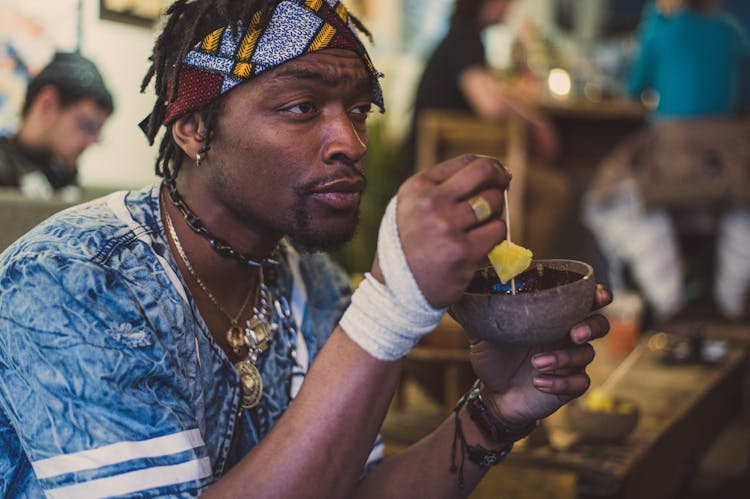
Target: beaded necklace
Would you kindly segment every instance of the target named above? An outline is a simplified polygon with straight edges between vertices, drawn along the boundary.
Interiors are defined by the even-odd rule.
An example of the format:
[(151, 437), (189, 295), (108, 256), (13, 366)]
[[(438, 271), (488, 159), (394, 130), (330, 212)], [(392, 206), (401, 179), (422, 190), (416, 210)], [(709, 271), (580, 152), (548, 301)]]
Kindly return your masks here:
[(222, 256), (232, 258), (240, 262), (244, 265), (252, 267), (260, 267), (263, 263), (274, 264), (279, 264), (276, 260), (269, 258), (264, 259), (261, 263), (246, 257), (234, 249), (227, 242), (211, 233), (202, 222), (200, 218), (194, 213), (182, 198), (177, 190), (174, 179), (168, 179), (164, 182), (167, 187), (169, 195), (173, 205), (179, 210), (188, 225), (193, 231), (206, 239), (214, 250)]
[(249, 301), (250, 296), (254, 294), (252, 288), (246, 297), (239, 313), (234, 317), (228, 314), (195, 271), (180, 241), (168, 212), (163, 209), (169, 235), (181, 259), (191, 275), (199, 286), (207, 295), (212, 302), (230, 321), (230, 326), (226, 334), (227, 340), (234, 353), (239, 354), (244, 346), (249, 350), (244, 359), (233, 365), (239, 374), (242, 388), (241, 407), (248, 409), (255, 407), (261, 400), (263, 393), (263, 382), (259, 371), (255, 365), (259, 357), (268, 347), (274, 334), (279, 328), (279, 324), (272, 322), (272, 308), (273, 298), (270, 288), (264, 283), (263, 265), (258, 265), (259, 273), (259, 280), (256, 303), (253, 309), (253, 316), (245, 322), (244, 329), (237, 324)]

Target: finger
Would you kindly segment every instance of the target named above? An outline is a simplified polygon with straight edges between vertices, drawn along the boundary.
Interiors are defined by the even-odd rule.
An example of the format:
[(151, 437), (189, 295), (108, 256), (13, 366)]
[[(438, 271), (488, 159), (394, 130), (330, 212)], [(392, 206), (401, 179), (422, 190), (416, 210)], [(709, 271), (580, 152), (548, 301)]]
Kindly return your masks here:
[(594, 303), (592, 307), (593, 310), (596, 310), (605, 306), (612, 302), (613, 298), (613, 294), (608, 288), (601, 284), (597, 284), (596, 286)]
[[(504, 169), (502, 174), (497, 174), (502, 166), (494, 158), (466, 155), (435, 166), (434, 171), (428, 170), (413, 177), (399, 187), (400, 213), (404, 210), (411, 212), (416, 209), (428, 212), (436, 212), (445, 214), (454, 226), (463, 229), (470, 227), (477, 221), (477, 217), (467, 202), (479, 193), (490, 204), (490, 215), (502, 213), (503, 199), (503, 191), (507, 185), (510, 176)], [(442, 183), (437, 182), (450, 170), (457, 173)], [(409, 208), (401, 208), (409, 204)]]
[(541, 374), (558, 376), (562, 377), (565, 376), (569, 376), (580, 373), (586, 371), (581, 368), (572, 369), (574, 368), (568, 368), (566, 369), (558, 369), (554, 371), (550, 372), (540, 373)]
[(568, 376), (540, 375), (533, 378), (532, 383), (538, 390), (546, 393), (558, 395), (564, 395), (573, 398), (577, 397), (584, 393), (590, 386), (590, 378), (583, 372), (579, 372)]
[(607, 334), (609, 330), (609, 321), (602, 314), (595, 314), (588, 317), (582, 322), (572, 327), (569, 336), (574, 343), (579, 344), (584, 343), (593, 339), (600, 338)]
[(588, 343), (576, 347), (550, 352), (545, 352), (537, 354), (532, 357), (532, 364), (539, 372), (546, 373), (556, 372), (557, 374), (561, 374), (560, 370), (567, 369), (577, 370), (584, 367), (593, 361), (595, 354), (593, 347)]
[(474, 160), (467, 164), (460, 174), (455, 174), (445, 179), (440, 187), (440, 189), (457, 200), (466, 200), (478, 192), (483, 189), (496, 189), (501, 191), (507, 188), (511, 180), (511, 174), (497, 159), (486, 156), (475, 156)]
[(468, 247), (473, 248), (473, 253), (477, 255), (478, 259), (476, 263), (480, 264), (485, 261), (487, 253), (506, 237), (507, 229), (505, 222), (497, 218), (493, 218), (482, 225), (477, 225), (468, 231), (466, 235)]
[(477, 158), (477, 155), (473, 154), (465, 154), (456, 158), (453, 158), (438, 164), (426, 170), (422, 174), (424, 177), (429, 179), (436, 184), (441, 184), (454, 175), (463, 169)]
[[(478, 174), (487, 178), (495, 177), (500, 182), (507, 186), (511, 176), (509, 171), (504, 167), (502, 163), (495, 158), (474, 154), (464, 154), (464, 155), (443, 162), (425, 171), (424, 175), (436, 184), (442, 184), (454, 179), (466, 179), (470, 183), (470, 179), (466, 178)], [(457, 173), (470, 167), (472, 171), (472, 175), (457, 175)], [(461, 183), (458, 183), (456, 187), (460, 189)], [(466, 188), (463, 188), (462, 192), (467, 192)]]
[[(466, 221), (463, 226), (468, 230), (476, 226), (484, 224), (493, 219), (499, 219), (503, 204), (503, 198), (502, 191), (496, 189), (491, 190), (484, 190), (468, 200), (460, 202), (461, 212), (467, 213), (464, 217)], [(484, 200), (489, 207), (489, 215), (485, 217), (481, 218), (471, 205), (475, 202), (473, 198), (480, 198)]]
[(443, 199), (451, 203), (465, 201), (482, 190), (492, 188), (502, 190), (506, 188), (510, 179), (510, 175), (496, 159), (484, 156), (470, 155), (464, 155), (440, 164), (420, 174), (413, 179), (414, 186), (422, 184), (422, 189), (428, 189), (436, 199)]

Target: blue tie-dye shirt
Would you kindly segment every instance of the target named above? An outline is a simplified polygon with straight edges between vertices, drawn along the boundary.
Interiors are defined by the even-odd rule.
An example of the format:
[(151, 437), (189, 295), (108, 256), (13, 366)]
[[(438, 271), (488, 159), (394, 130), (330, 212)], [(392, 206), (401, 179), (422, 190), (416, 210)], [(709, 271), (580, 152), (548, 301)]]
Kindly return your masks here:
[[(257, 362), (264, 380), (264, 395), (253, 422), (247, 410), (238, 418), (239, 378), (230, 361), (211, 336), (183, 280), (167, 242), (159, 213), (159, 183), (137, 192), (119, 192), (54, 215), (7, 249), (0, 260), (0, 497), (96, 497), (122, 495), (194, 497), (216, 480), (269, 431), (290, 401), (290, 381), (306, 369), (307, 363), (294, 360), (289, 349), (295, 348), (311, 361), (334, 327), (350, 300), (347, 276), (323, 254), (301, 255), (284, 243), (274, 295), (290, 304), (299, 334), (288, 328), (276, 333), (269, 349)], [(231, 447), (236, 424), (239, 436)], [(373, 458), (383, 451), (377, 443)]]

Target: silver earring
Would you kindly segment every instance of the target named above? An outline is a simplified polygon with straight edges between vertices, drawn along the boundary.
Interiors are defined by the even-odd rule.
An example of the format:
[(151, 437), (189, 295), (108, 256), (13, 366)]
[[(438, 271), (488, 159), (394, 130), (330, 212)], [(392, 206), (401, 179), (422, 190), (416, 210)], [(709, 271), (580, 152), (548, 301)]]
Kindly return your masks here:
[(199, 168), (201, 167), (201, 163), (204, 158), (201, 154), (200, 152), (197, 152), (195, 156), (195, 159), (196, 167)]

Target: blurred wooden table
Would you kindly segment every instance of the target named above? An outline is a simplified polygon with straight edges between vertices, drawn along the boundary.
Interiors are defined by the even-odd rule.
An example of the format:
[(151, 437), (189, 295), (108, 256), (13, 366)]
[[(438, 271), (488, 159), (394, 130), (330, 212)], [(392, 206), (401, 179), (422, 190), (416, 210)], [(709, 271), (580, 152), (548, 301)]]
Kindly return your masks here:
[[(731, 419), (739, 413), (746, 356), (742, 346), (731, 346), (726, 359), (719, 365), (684, 364), (667, 366), (659, 362), (656, 353), (646, 351), (613, 389), (614, 394), (634, 399), (640, 406), (641, 418), (634, 432), (619, 444), (589, 444), (576, 441), (565, 427), (563, 409), (544, 422), (550, 444), (535, 446), (528, 444), (515, 449), (503, 464), (493, 469), (472, 498), (506, 497), (503, 484), (520, 471), (533, 478), (529, 490), (548, 476), (562, 487), (570, 487), (568, 491), (559, 491), (555, 497), (665, 499), (673, 497), (684, 484), (709, 446)], [(597, 359), (590, 370), (594, 386), (603, 381), (620, 361), (599, 351)], [(531, 497), (519, 492), (515, 497)]]
[[(519, 443), (502, 464), (492, 469), (472, 494), (470, 499), (590, 499), (594, 498), (623, 499), (667, 499), (673, 497), (696, 469), (704, 455), (731, 420), (740, 415), (748, 371), (746, 360), (748, 342), (735, 341), (730, 344), (726, 359), (717, 365), (695, 364), (666, 365), (659, 362), (657, 353), (646, 351), (612, 390), (614, 394), (633, 399), (640, 405), (641, 417), (635, 431), (619, 444), (591, 444), (578, 442), (566, 427), (564, 420), (565, 407), (544, 421), (543, 428)], [(455, 399), (460, 388), (453, 383), (444, 383), (435, 400), (396, 405), (387, 418), (383, 429), (387, 454), (395, 454), (433, 430), (449, 413), (448, 400)], [(598, 356), (588, 370), (595, 388), (623, 361), (607, 349), (604, 339), (594, 342)], [(723, 338), (750, 337), (750, 327), (709, 326), (708, 337)], [(468, 368), (465, 350), (448, 347), (445, 362), (451, 369)]]
[(559, 134), (562, 151), (561, 166), (567, 171), (590, 175), (606, 155), (626, 137), (645, 125), (646, 111), (639, 103), (621, 98), (606, 99), (596, 102), (590, 101), (583, 98), (571, 98), (567, 100), (557, 100), (550, 98), (543, 98), (537, 104), (539, 109), (544, 112), (556, 127)]
[(613, 98), (593, 101), (582, 98), (556, 99), (547, 97), (542, 99), (538, 103), (539, 108), (552, 117), (560, 118), (565, 117), (595, 120), (617, 120), (641, 122), (645, 119), (646, 109), (638, 102), (622, 98)]

